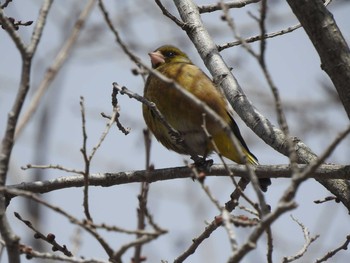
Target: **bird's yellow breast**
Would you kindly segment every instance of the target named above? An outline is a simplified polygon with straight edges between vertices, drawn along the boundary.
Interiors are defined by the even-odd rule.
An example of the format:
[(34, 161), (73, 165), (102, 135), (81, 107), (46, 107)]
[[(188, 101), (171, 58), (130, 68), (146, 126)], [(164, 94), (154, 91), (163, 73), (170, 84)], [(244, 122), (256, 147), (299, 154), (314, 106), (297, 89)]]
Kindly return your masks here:
[[(157, 107), (172, 127), (181, 132), (185, 140), (190, 147), (196, 150), (197, 154), (203, 155), (208, 153), (208, 140), (201, 126), (203, 123), (202, 109), (195, 104), (170, 84), (162, 81), (154, 75), (150, 75), (147, 80), (144, 95), (147, 99), (155, 103)], [(191, 64), (185, 63), (171, 63), (163, 65), (158, 68), (159, 72), (169, 78), (174, 80), (182, 87), (194, 95), (210, 107), (225, 120), (229, 122), (229, 117), (226, 110), (226, 102), (221, 94), (216, 88), (208, 77), (197, 67)], [(174, 146), (168, 133), (163, 126), (151, 113), (147, 106), (143, 106), (143, 112), (146, 123), (158, 140), (168, 148), (181, 153), (186, 153), (178, 146)], [(208, 120), (207, 125), (211, 133), (216, 133), (219, 128)]]

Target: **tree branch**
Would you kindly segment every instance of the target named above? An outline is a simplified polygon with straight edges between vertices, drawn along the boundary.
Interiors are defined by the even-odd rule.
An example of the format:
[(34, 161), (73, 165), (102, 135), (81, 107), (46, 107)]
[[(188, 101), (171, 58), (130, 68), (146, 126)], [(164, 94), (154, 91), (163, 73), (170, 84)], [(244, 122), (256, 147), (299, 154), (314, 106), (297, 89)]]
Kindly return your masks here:
[[(38, 45), (43, 28), (46, 22), (47, 15), (53, 0), (46, 0), (41, 7), (39, 15), (35, 29), (34, 28), (32, 43), (29, 47), (25, 47), (14, 27), (4, 15), (0, 8), (0, 21), (9, 34), (16, 45), (22, 57), (22, 66), (20, 83), (16, 97), (12, 107), (8, 115), (8, 117), (4, 135), (1, 142), (0, 163), (0, 186), (4, 186), (6, 182), (10, 159), (15, 140), (14, 136), (19, 116), (30, 87), (30, 78), (32, 59), (35, 53), (37, 45)], [(0, 195), (0, 232), (6, 244), (9, 262), (15, 263), (20, 262), (19, 251), (19, 238), (14, 234), (6, 217), (6, 200), (2, 192)]]
[(39, 85), (31, 100), (27, 110), (23, 116), (20, 120), (15, 133), (15, 139), (19, 136), (25, 127), (36, 111), (36, 110), (40, 103), (41, 99), (60, 70), (70, 54), (86, 21), (94, 6), (95, 2), (94, 0), (90, 0), (80, 14), (69, 36), (65, 41), (65, 42), (53, 61)]
[(349, 87), (350, 79), (350, 49), (337, 25), (333, 16), (324, 5), (322, 0), (299, 0), (301, 1), (286, 0), (297, 17), (318, 53), (321, 61), (321, 67), (328, 75), (332, 81), (337, 91), (349, 118), (350, 118), (350, 91)]
[[(192, 171), (186, 166), (182, 167), (174, 167), (162, 169), (156, 169), (148, 172), (144, 170), (119, 172), (120, 173), (102, 173), (90, 174), (89, 183), (92, 186), (99, 186), (108, 187), (114, 185), (126, 184), (131, 183), (147, 182), (151, 183), (161, 181), (184, 178), (192, 178)], [(24, 183), (6, 186), (10, 188), (25, 190), (35, 193), (46, 193), (64, 188), (77, 187), (82, 187), (84, 184), (84, 175), (68, 175), (70, 176), (56, 178), (51, 180)], [(322, 179), (331, 179), (329, 178), (350, 180), (350, 166), (346, 165), (323, 164), (316, 169), (308, 178)], [(252, 168), (259, 179), (260, 178), (290, 178), (292, 172), (289, 165), (259, 165)], [(229, 168), (235, 176), (248, 178), (246, 168), (244, 165), (228, 164)], [(216, 164), (212, 166), (206, 176), (227, 176), (227, 171), (223, 165)], [(304, 170), (308, 165), (298, 165), (299, 170)]]
[[(282, 154), (288, 156), (287, 138), (283, 132), (277, 128), (255, 108), (247, 98), (236, 80), (223, 60), (217, 49), (216, 45), (213, 41), (201, 20), (198, 8), (194, 2), (190, 0), (175, 0), (174, 2), (179, 12), (182, 19), (186, 24), (185, 30), (189, 37), (196, 47), (204, 62), (211, 73), (214, 80), (220, 80), (220, 86), (234, 109), (246, 124), (262, 139), (269, 145)], [(340, 199), (350, 212), (350, 186), (348, 182), (343, 180), (322, 180), (321, 183), (330, 191)], [(292, 139), (295, 144), (295, 149), (297, 156), (298, 163), (309, 163), (317, 158), (315, 154), (299, 139), (292, 137)], [(350, 80), (346, 82), (350, 83)]]

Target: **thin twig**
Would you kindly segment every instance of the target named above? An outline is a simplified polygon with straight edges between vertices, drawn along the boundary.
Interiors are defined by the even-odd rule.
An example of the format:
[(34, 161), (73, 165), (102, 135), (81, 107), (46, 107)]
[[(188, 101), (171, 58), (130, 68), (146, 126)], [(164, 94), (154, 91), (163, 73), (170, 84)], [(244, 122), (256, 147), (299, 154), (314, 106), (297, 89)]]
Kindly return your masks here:
[(114, 110), (112, 114), (112, 116), (110, 120), (106, 125), (105, 129), (102, 133), (99, 140), (96, 145), (92, 148), (91, 153), (88, 158), (90, 163), (98, 149), (100, 148), (102, 144), (110, 130), (118, 113), (116, 109), (112, 109)]
[(201, 187), (209, 198), (210, 201), (214, 204), (217, 209), (221, 212), (223, 208), (220, 204), (218, 200), (213, 196), (208, 186), (204, 184), (205, 180), (205, 176), (206, 176), (205, 172), (199, 172), (196, 166), (191, 164), (187, 164), (187, 165), (192, 171), (195, 179), (200, 183)]
[[(137, 230), (131, 230), (115, 226), (111, 226), (104, 223), (102, 224), (95, 224), (94, 222), (93, 226), (97, 229), (103, 229), (107, 231), (116, 232), (132, 235), (146, 235), (155, 236), (159, 235), (158, 231), (154, 232), (143, 230), (135, 229)], [(160, 231), (166, 233), (166, 230), (165, 230)], [(162, 229), (158, 227), (157, 227), (157, 229)]]
[(238, 262), (250, 251), (256, 246), (256, 242), (267, 228), (278, 218), (285, 212), (295, 208), (297, 206), (294, 200), (295, 195), (301, 183), (307, 179), (309, 175), (313, 173), (317, 167), (323, 163), (324, 161), (334, 149), (345, 137), (350, 131), (350, 125), (346, 130), (340, 133), (320, 157), (320, 159), (306, 166), (306, 167), (302, 172), (298, 172), (292, 176), (291, 184), (290, 185), (283, 194), (279, 201), (277, 208), (272, 212), (268, 214), (261, 220), (259, 224), (254, 230), (247, 240), (235, 254), (227, 261), (231, 263)]
[(40, 198), (36, 195), (31, 192), (21, 190), (17, 189), (10, 189), (7, 187), (0, 187), (0, 192), (4, 192), (9, 195), (23, 196), (45, 206), (67, 218), (70, 222), (81, 227), (87, 231), (89, 233), (98, 241), (110, 258), (112, 258), (113, 254), (113, 250), (108, 244), (99, 234), (96, 230), (94, 226), (85, 220), (81, 221), (76, 218), (61, 208), (57, 206), (55, 206), (47, 202)]
[(322, 199), (316, 200), (313, 202), (316, 204), (320, 204), (331, 201), (335, 200), (337, 203), (337, 200), (338, 202), (337, 197), (333, 196), (328, 196)]
[(78, 254), (78, 252), (81, 248), (83, 243), (82, 230), (80, 227), (75, 227), (75, 228), (70, 236), (71, 245), (72, 249), (71, 248), (73, 256), (74, 255)]
[(0, 9), (4, 9), (14, 0), (7, 0), (4, 2), (5, 3), (1, 5), (0, 8)]
[[(147, 206), (149, 187), (149, 183), (145, 182), (144, 181), (141, 185), (140, 193), (138, 197), (139, 202), (139, 206), (137, 210), (137, 229), (141, 231), (145, 229), (145, 219), (147, 211)], [(146, 162), (146, 173), (153, 169), (150, 164), (150, 159), (151, 139), (151, 135), (148, 129), (143, 131), (144, 138)], [(142, 247), (143, 243), (138, 243), (135, 247), (133, 262), (140, 262), (141, 256)], [(138, 239), (142, 238), (143, 234), (137, 234)]]
[(267, 241), (267, 252), (266, 256), (267, 260), (268, 263), (272, 263), (273, 262), (272, 258), (273, 250), (273, 236), (271, 227), (267, 227), (266, 231)]
[(39, 252), (30, 247), (23, 247), (22, 245), (21, 249), (21, 253), (25, 254), (27, 258), (27, 259), (38, 258), (53, 261), (63, 262), (80, 263), (110, 263), (110, 261), (108, 260), (104, 260), (91, 258), (87, 258), (69, 257), (66, 256), (49, 253), (45, 253)]
[(85, 172), (74, 169), (71, 169), (64, 167), (60, 165), (51, 165), (53, 164), (46, 165), (41, 165), (27, 164), (26, 166), (22, 166), (21, 168), (22, 170), (33, 169), (54, 169), (63, 171), (69, 173), (79, 174), (83, 175), (84, 173)]
[(27, 53), (29, 54), (33, 54), (35, 53), (42, 36), (43, 31), (45, 26), (47, 17), (51, 6), (53, 2), (53, 0), (46, 0), (43, 4), (40, 10), (40, 14), (37, 20), (34, 28), (32, 34), (30, 43), (27, 47)]
[(161, 10), (163, 14), (169, 18), (176, 24), (180, 27), (183, 28), (185, 27), (185, 23), (184, 23), (177, 18), (168, 11), (161, 2), (161, 0), (155, 0), (156, 3)]
[(291, 198), (295, 196), (296, 190), (300, 183), (309, 178), (311, 178), (309, 176), (313, 174), (316, 169), (324, 163), (327, 158), (331, 155), (334, 150), (339, 144), (350, 132), (350, 124), (345, 130), (339, 133), (331, 143), (324, 151), (320, 156), (319, 154), (319, 158), (312, 162), (308, 165), (305, 168), (302, 172), (295, 174), (292, 178), (292, 185), (293, 183), (295, 189), (289, 188), (285, 194), (285, 196), (286, 200)]
[(306, 253), (308, 248), (311, 244), (313, 242), (320, 236), (318, 235), (317, 235), (314, 237), (310, 237), (310, 233), (308, 229), (300, 222), (291, 215), (292, 220), (296, 222), (301, 228), (303, 232), (304, 236), (305, 242), (303, 246), (295, 255), (283, 258), (282, 261), (284, 263), (292, 262), (300, 258)]
[(118, 89), (114, 89), (113, 87), (112, 96), (112, 101), (113, 111), (115, 112), (115, 116), (110, 118), (113, 121), (115, 121), (117, 126), (120, 131), (126, 135), (129, 134), (130, 130), (130, 128), (126, 128), (121, 124), (119, 120), (120, 114), (119, 115), (120, 108), (117, 97), (118, 93)]
[(17, 31), (15, 27), (11, 21), (4, 13), (3, 9), (1, 7), (0, 9), (0, 23), (2, 28), (6, 30), (6, 31), (12, 39), (20, 53), (22, 57), (22, 59), (26, 57), (27, 53), (27, 49), (25, 44), (20, 36)]
[(282, 200), (281, 199), (279, 203), (278, 204), (276, 209), (272, 212), (268, 214), (263, 218), (261, 220), (250, 235), (247, 240), (234, 254), (228, 261), (229, 263), (240, 262), (245, 255), (250, 251), (256, 247), (256, 243), (258, 239), (259, 239), (266, 229), (268, 229), (272, 223), (276, 220), (284, 213), (292, 209), (296, 208), (296, 203), (292, 201), (290, 202), (286, 202)]
[[(113, 83), (113, 88), (119, 91), (122, 95), (126, 94), (127, 95), (131, 98), (133, 98), (141, 102), (149, 107), (162, 124), (166, 127), (171, 137), (175, 142), (175, 143), (180, 145), (186, 149), (190, 154), (191, 158), (195, 161), (201, 159), (192, 150), (192, 149), (188, 147), (182, 137), (181, 133), (179, 132), (170, 125), (167, 121), (163, 115), (158, 109), (154, 103), (149, 101), (143, 97), (129, 90), (125, 87), (124, 86), (122, 87), (116, 83)], [(156, 74), (161, 75), (158, 77), (162, 78), (165, 77), (158, 72), (154, 74)], [(173, 81), (169, 80), (171, 84), (175, 85), (174, 86), (178, 85)], [(205, 107), (204, 103), (202, 103), (204, 107)], [(178, 89), (181, 90), (180, 86)], [(189, 95), (194, 97), (194, 95)]]
[(59, 251), (63, 253), (65, 255), (69, 257), (71, 257), (73, 256), (71, 252), (67, 249), (66, 245), (61, 245), (56, 241), (55, 236), (54, 234), (50, 233), (46, 235), (43, 234), (33, 226), (33, 224), (28, 220), (23, 219), (18, 212), (14, 212), (15, 217), (24, 223), (24, 224), (35, 232), (34, 237), (34, 238), (39, 239), (41, 239), (47, 242), (52, 245), (52, 250), (55, 251)]
[(84, 173), (84, 189), (83, 194), (84, 192), (83, 202), (84, 212), (87, 219), (88, 220), (92, 222), (93, 221), (89, 210), (89, 200), (88, 202), (89, 190), (88, 192), (89, 184), (90, 164), (90, 160), (88, 156), (87, 149), (87, 138), (86, 125), (85, 112), (84, 99), (85, 98), (81, 97), (80, 100), (81, 113), (82, 123), (83, 145), (81, 149), (81, 152), (83, 156), (85, 166)]
[(192, 244), (180, 255), (172, 262), (175, 263), (181, 263), (185, 261), (188, 257), (194, 253), (199, 246), (205, 239), (209, 238), (212, 233), (222, 224), (220, 222), (218, 225), (217, 220), (214, 219), (208, 226), (206, 226), (204, 231), (197, 237), (192, 239)]
[[(121, 259), (121, 258), (125, 253), (127, 250), (133, 247), (144, 244), (153, 240), (154, 240), (154, 237), (150, 236), (143, 236), (135, 240), (122, 245), (119, 249), (113, 256), (113, 258), (114, 262), (118, 262), (119, 263), (123, 262)], [(139, 263), (141, 261), (131, 260), (131, 262)], [(143, 260), (145, 260), (144, 258)]]
[[(57, 54), (52, 63), (48, 68), (46, 73), (35, 92), (26, 111), (23, 116), (20, 120), (15, 133), (15, 138), (17, 138), (21, 133), (36, 111), (39, 105), (41, 100), (62, 67), (71, 53), (73, 48), (77, 41), (78, 37), (84, 26), (86, 21), (94, 6), (96, 0), (90, 0), (86, 5), (80, 14), (70, 34), (63, 44), (61, 49)], [(32, 43), (34, 46), (34, 40)], [(34, 38), (35, 40), (37, 36)]]
[(251, 209), (246, 207), (246, 206), (239, 205), (238, 208), (256, 217), (259, 217), (259, 213), (255, 210), (257, 209), (253, 210)]
[[(235, 1), (226, 1), (225, 3), (229, 9), (232, 8), (240, 8), (245, 6), (249, 4), (256, 3), (262, 0), (241, 0), (237, 1), (237, 0)], [(198, 6), (199, 12), (200, 13), (205, 13), (217, 11), (222, 9), (220, 3), (213, 3), (215, 4), (211, 4), (203, 6)]]
[(343, 250), (347, 250), (350, 242), (350, 235), (347, 235), (346, 238), (346, 240), (342, 245), (335, 249), (331, 251), (330, 251), (325, 255), (321, 258), (316, 260), (315, 263), (318, 263), (325, 262), (330, 258), (332, 257), (340, 251)]
[(218, 50), (221, 51), (225, 49), (240, 45), (244, 42), (247, 43), (251, 43), (265, 39), (273, 38), (278, 36), (293, 32), (294, 31), (299, 28), (301, 28), (301, 24), (296, 24), (296, 25), (288, 27), (288, 28), (277, 31), (271, 33), (267, 33), (263, 35), (259, 34), (259, 35), (254, 36), (244, 39), (244, 41), (240, 40), (234, 41), (235, 42), (230, 42), (220, 45), (217, 46)]
[[(199, 236), (193, 239), (192, 240), (192, 244), (180, 255), (174, 260), (174, 263), (180, 263), (185, 261), (189, 256), (193, 254), (202, 243), (205, 239), (209, 238), (212, 233), (221, 225), (221, 220), (214, 219), (204, 230)], [(241, 178), (238, 183), (238, 185), (234, 192), (231, 194), (230, 198), (231, 198), (225, 205), (225, 210), (229, 212), (233, 211), (238, 204), (238, 200), (242, 195), (245, 188), (249, 182), (246, 178)], [(232, 246), (232, 248), (235, 248), (234, 241), (235, 243), (234, 238), (231, 236), (229, 236)]]
[[(29, 26), (33, 24), (33, 21), (28, 21), (24, 22), (20, 20), (16, 20), (16, 19), (12, 17), (8, 17), (9, 21), (13, 24), (15, 30), (19, 30), (20, 26)], [(0, 22), (1, 29), (2, 28), (4, 28), (1, 24)]]
[[(202, 128), (208, 139), (212, 145), (214, 149), (214, 150), (218, 155), (227, 172), (236, 188), (237, 191), (240, 195), (244, 199), (250, 204), (254, 207), (254, 203), (253, 202), (243, 191), (238, 185), (231, 170), (229, 169), (215, 142), (206, 127), (206, 115), (207, 114), (203, 113), (203, 121)], [(246, 157), (243, 153), (241, 145), (236, 137), (231, 133), (230, 139), (232, 143), (234, 148), (236, 149), (240, 159), (245, 163), (247, 174), (252, 173), (253, 173), (249, 166), (250, 166), (246, 161)], [(256, 183), (255, 190), (260, 192), (258, 184), (256, 179), (255, 185)], [(229, 211), (230, 211), (234, 210), (227, 206), (225, 207), (229, 209)], [(248, 176), (251, 178), (254, 176), (250, 175)], [(221, 210), (220, 206), (219, 209)], [(237, 199), (234, 200), (237, 201)]]
[[(22, 57), (22, 66), (20, 83), (17, 94), (10, 111), (9, 111), (4, 135), (1, 142), (0, 161), (0, 186), (5, 186), (9, 167), (12, 150), (15, 142), (15, 131), (22, 108), (30, 87), (31, 66), (33, 57), (37, 46), (40, 40), (32, 41), (31, 48), (27, 48), (17, 33), (14, 27), (9, 20), (4, 14), (2, 9), (0, 9), (0, 22), (5, 29), (7, 31), (17, 47)], [(9, 262), (14, 263), (20, 263), (19, 248), (19, 238), (12, 230), (6, 216), (6, 207), (5, 198), (0, 198), (0, 232), (6, 244), (8, 259)], [(47, 15), (52, 4), (52, 0), (46, 0), (42, 5), (38, 17), (36, 26), (32, 35), (36, 35), (40, 38), (44, 26), (46, 22)]]
[(235, 233), (232, 226), (231, 221), (230, 213), (225, 209), (223, 209), (222, 212), (222, 216), (223, 224), (225, 228), (228, 235), (231, 247), (232, 252), (236, 251), (238, 248), (238, 244)]
[[(245, 42), (246, 43), (250, 43), (266, 39), (272, 38), (289, 33), (290, 33), (302, 27), (300, 23), (295, 25), (287, 27), (287, 28), (273, 32), (269, 33), (260, 34), (255, 36), (249, 37), (243, 40), (239, 40), (231, 42), (226, 43), (221, 45), (217, 45), (218, 50), (221, 51), (225, 49), (240, 45)], [(217, 10), (222, 9), (222, 7), (220, 3), (216, 4), (215, 5), (217, 9)], [(326, 0), (324, 4), (325, 6), (329, 5), (332, 0)], [(226, 8), (230, 8), (230, 4), (227, 2), (225, 2)], [(258, 0), (257, 2), (261, 1), (262, 0)]]
[[(262, 216), (269, 212), (269, 210), (265, 200), (265, 198), (261, 191), (260, 192), (259, 183), (257, 177), (254, 173), (251, 167), (251, 165), (247, 164), (247, 171), (251, 182), (259, 201), (261, 209), (262, 215)], [(229, 14), (227, 5), (222, 1), (220, 3), (226, 22), (227, 21), (228, 25), (236, 38), (242, 40), (238, 34), (233, 20), (231, 16)], [(257, 57), (255, 53), (250, 47), (247, 43), (242, 42), (243, 45), (249, 53), (250, 53), (254, 56)]]

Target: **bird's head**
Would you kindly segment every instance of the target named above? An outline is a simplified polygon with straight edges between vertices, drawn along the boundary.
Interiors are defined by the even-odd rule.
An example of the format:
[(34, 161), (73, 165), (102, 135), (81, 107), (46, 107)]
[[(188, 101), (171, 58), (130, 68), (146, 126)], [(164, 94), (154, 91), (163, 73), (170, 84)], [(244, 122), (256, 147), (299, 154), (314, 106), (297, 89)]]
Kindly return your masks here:
[(173, 46), (169, 45), (165, 45), (156, 49), (154, 52), (150, 52), (149, 55), (151, 59), (152, 67), (155, 69), (162, 65), (162, 64), (173, 63), (192, 63), (191, 61), (186, 54), (179, 49)]

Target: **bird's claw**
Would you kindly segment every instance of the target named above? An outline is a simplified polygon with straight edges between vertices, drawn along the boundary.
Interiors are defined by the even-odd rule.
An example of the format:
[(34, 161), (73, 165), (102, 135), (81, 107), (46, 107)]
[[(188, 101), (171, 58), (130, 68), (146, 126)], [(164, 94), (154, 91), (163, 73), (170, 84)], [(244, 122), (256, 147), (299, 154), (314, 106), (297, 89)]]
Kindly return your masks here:
[(197, 158), (194, 160), (194, 164), (197, 169), (201, 171), (209, 171), (211, 167), (213, 164), (213, 160), (211, 159), (206, 160), (205, 158)]

